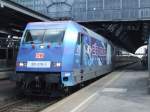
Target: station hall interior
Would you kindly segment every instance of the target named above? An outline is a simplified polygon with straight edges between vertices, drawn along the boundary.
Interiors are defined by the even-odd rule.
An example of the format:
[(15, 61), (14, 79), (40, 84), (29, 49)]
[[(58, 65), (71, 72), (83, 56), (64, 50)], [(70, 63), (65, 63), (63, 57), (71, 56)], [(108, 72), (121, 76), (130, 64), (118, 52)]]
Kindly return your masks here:
[[(72, 21), (77, 23), (91, 30), (105, 38), (117, 48), (115, 61), (115, 65), (113, 65), (116, 69), (111, 72), (97, 78), (91, 81), (87, 81), (86, 83), (90, 83), (78, 90), (71, 94), (66, 96), (61, 99), (57, 98), (57, 102), (55, 99), (51, 99), (50, 106), (46, 106), (40, 107), (39, 111), (44, 112), (97, 112), (100, 110), (104, 112), (117, 112), (121, 111), (126, 112), (149, 112), (150, 96), (150, 79), (149, 72), (150, 58), (149, 60), (150, 52), (150, 9), (150, 0), (0, 0), (0, 89), (0, 102), (4, 102), (8, 99), (12, 97), (16, 96), (16, 84), (10, 80), (16, 72), (16, 62), (22, 36), (27, 25), (33, 22), (41, 22)], [(4, 108), (0, 106), (0, 111)], [(83, 70), (79, 71), (82, 75)], [(85, 85), (83, 84), (79, 84), (80, 86)], [(38, 108), (37, 106), (33, 112)], [(68, 87), (65, 91), (68, 91)], [(39, 105), (45, 105), (44, 103)], [(70, 102), (69, 104), (66, 102)]]

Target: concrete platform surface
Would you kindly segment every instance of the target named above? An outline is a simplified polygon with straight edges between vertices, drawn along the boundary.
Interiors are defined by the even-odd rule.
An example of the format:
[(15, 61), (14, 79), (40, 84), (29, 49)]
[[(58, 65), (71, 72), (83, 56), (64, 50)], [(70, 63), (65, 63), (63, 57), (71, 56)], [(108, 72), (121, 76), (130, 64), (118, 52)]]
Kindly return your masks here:
[(150, 94), (148, 94), (147, 84), (148, 78), (148, 72), (145, 70), (143, 70), (139, 63), (135, 63), (137, 64), (131, 65), (121, 70), (115, 71), (106, 76), (102, 78), (90, 85), (67, 97), (42, 111), (43, 112), (149, 112), (150, 110)]

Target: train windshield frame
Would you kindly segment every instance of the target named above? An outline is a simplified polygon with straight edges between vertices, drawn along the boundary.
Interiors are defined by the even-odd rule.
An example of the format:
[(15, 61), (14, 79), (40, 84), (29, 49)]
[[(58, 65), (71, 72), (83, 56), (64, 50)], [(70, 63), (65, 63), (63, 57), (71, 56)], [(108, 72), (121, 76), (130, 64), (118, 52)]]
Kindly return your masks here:
[(29, 44), (33, 43), (37, 44), (46, 43), (59, 43), (59, 44), (63, 42), (65, 31), (64, 29), (31, 29), (29, 30), (28, 28), (25, 32), (24, 36), (22, 37), (24, 37), (23, 42), (25, 44)]

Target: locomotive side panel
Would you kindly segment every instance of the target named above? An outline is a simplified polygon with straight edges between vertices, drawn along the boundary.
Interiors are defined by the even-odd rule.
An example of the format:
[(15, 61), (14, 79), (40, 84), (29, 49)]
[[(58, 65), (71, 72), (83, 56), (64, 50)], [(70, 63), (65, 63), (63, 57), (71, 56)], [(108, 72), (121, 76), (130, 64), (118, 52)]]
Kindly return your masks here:
[[(80, 36), (79, 34), (77, 45), (76, 44), (74, 67), (74, 78), (77, 84), (78, 83), (79, 83), (99, 76), (106, 73), (110, 72), (112, 69), (112, 47), (107, 41), (99, 40), (95, 38), (91, 37), (90, 36), (85, 34), (81, 34)], [(80, 39), (83, 42), (79, 42)]]
[(74, 79), (73, 75), (74, 61), (74, 52), (76, 48), (75, 46), (76, 46), (77, 39), (78, 35), (78, 31), (74, 25), (72, 24), (68, 24), (66, 31), (66, 32), (63, 45), (64, 47), (62, 61), (61, 79), (61, 81), (64, 87), (69, 86), (73, 86), (77, 84)]

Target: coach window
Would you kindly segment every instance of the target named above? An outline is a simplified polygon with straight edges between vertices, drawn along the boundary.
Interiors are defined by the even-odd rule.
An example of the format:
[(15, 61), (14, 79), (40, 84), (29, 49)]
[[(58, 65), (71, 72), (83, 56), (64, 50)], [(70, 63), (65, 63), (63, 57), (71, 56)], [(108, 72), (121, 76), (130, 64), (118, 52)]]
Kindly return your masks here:
[(83, 55), (82, 57), (83, 53), (82, 55), (82, 38), (81, 33), (78, 33), (77, 41), (76, 45), (75, 54), (75, 61), (74, 59), (75, 63), (75, 67), (81, 67), (82, 63), (83, 65), (82, 59)]
[(80, 61), (81, 59), (80, 64), (83, 65), (83, 39), (84, 35), (82, 34), (80, 34), (80, 38), (81, 50), (81, 57)]

